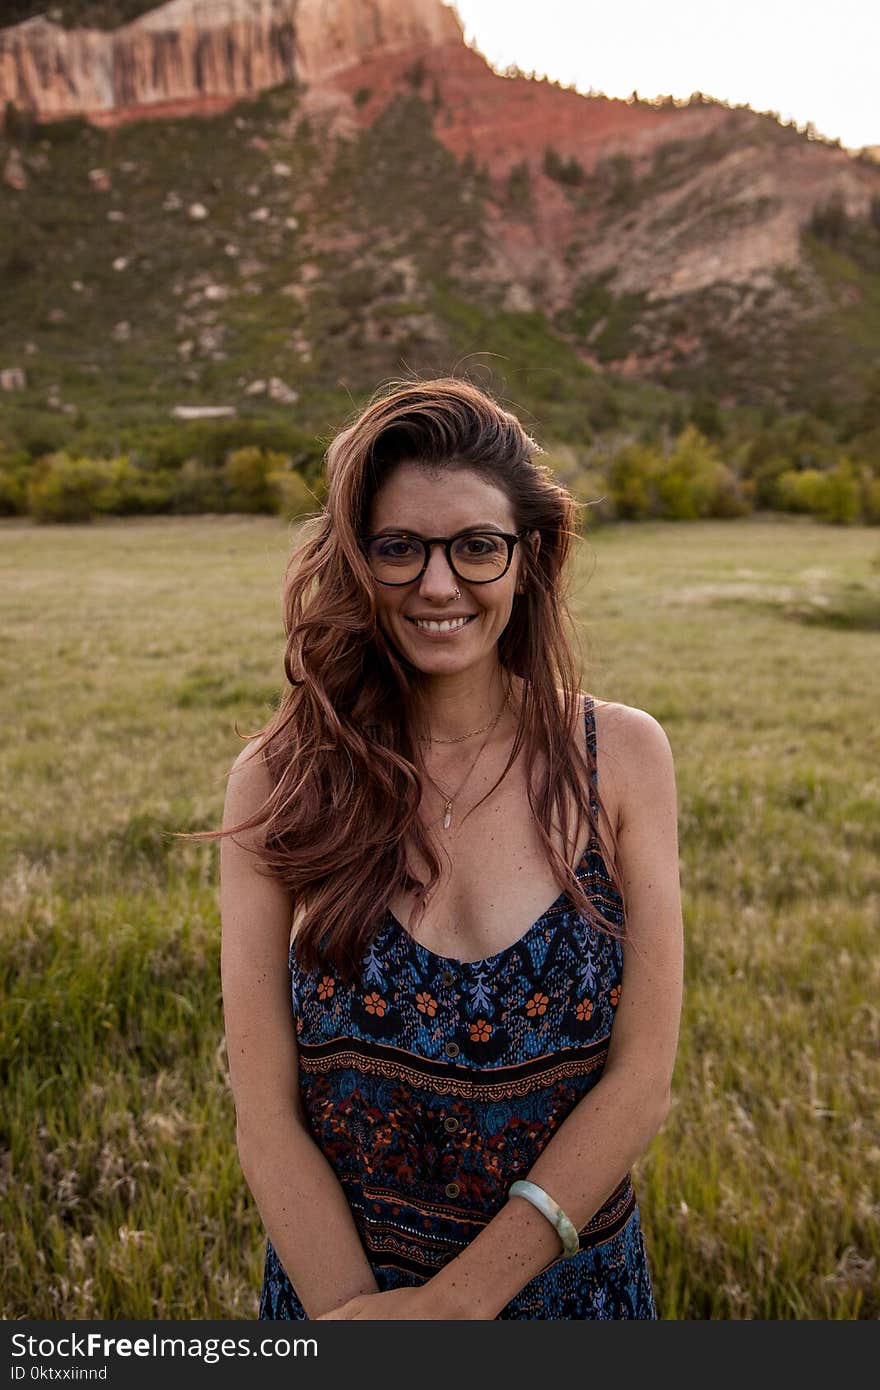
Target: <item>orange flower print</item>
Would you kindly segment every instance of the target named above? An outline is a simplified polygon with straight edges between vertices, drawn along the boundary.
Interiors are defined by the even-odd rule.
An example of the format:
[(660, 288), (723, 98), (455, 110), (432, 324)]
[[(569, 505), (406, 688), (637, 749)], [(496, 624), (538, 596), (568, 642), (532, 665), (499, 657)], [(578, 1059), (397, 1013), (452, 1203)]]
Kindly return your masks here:
[(487, 1042), (492, 1032), (491, 1026), (485, 1019), (480, 1019), (469, 1025), (470, 1039), (474, 1042)]
[(610, 992), (610, 1001), (612, 1005), (616, 1007), (618, 1005), (621, 993), (621, 986), (615, 985)]
[(575, 1013), (577, 1020), (583, 1022), (589, 1020), (594, 1010), (594, 1006), (592, 1001), (588, 999), (582, 999), (577, 1005)]
[(325, 975), (322, 979), (317, 988), (317, 992), (319, 999), (324, 1000), (329, 999), (333, 995), (335, 983), (333, 978)]
[(378, 992), (374, 991), (364, 997), (364, 1007), (368, 1013), (377, 1015), (379, 1017), (384, 1017), (387, 1007), (386, 1001), (380, 996)]
[(429, 1017), (433, 1018), (437, 1009), (437, 1001), (427, 992), (423, 992), (416, 995), (416, 1005), (418, 1010)]
[(545, 1013), (549, 1001), (548, 996), (538, 991), (526, 1002), (526, 1012), (529, 1017), (534, 1017)]

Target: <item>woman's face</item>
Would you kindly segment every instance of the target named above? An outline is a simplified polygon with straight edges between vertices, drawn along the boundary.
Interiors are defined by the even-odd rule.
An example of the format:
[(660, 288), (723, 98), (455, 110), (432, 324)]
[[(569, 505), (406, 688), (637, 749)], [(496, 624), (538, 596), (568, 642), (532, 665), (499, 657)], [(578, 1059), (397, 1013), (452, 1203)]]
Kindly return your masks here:
[[(395, 586), (374, 582), (379, 624), (398, 651), (422, 672), (439, 674), (460, 671), (489, 658), (510, 618), (517, 582), (522, 570), (521, 544), (529, 542), (526, 536), (515, 546), (508, 573), (490, 583), (470, 584), (453, 574), (442, 546), (433, 545), (426, 569), (420, 580)], [(388, 529), (411, 532), (423, 538), (438, 536), (451, 537), (460, 531), (477, 525), (511, 534), (517, 530), (507, 494), (471, 470), (459, 469), (430, 472), (413, 463), (400, 464), (386, 479), (374, 498), (367, 527), (371, 536)], [(443, 621), (466, 616), (468, 623), (456, 630), (438, 633), (418, 627), (416, 619)]]

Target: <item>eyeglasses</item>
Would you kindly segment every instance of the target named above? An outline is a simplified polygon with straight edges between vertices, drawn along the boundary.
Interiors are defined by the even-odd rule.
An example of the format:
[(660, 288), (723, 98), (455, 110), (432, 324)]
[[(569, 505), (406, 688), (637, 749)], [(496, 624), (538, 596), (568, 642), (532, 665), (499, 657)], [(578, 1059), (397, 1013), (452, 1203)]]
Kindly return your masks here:
[(470, 584), (491, 583), (501, 578), (508, 572), (515, 544), (527, 532), (523, 530), (514, 534), (472, 530), (461, 532), (450, 538), (443, 537), (425, 538), (406, 532), (390, 533), (362, 538), (361, 544), (374, 578), (380, 583), (388, 585), (402, 585), (412, 583), (422, 577), (427, 567), (432, 545), (439, 544), (444, 547), (448, 564), (456, 577)]

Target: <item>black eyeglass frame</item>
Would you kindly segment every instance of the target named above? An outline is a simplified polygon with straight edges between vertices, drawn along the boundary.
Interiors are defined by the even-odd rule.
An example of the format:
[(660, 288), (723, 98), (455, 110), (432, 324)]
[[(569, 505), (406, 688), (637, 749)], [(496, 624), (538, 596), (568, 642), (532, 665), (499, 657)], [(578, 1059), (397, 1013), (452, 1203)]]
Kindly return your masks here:
[[(424, 562), (419, 573), (410, 579), (399, 581), (381, 580), (371, 571), (371, 575), (375, 582), (392, 587), (400, 587), (418, 582), (423, 577), (431, 557), (431, 547), (436, 544), (443, 545), (449, 567), (458, 580), (467, 584), (484, 584), (496, 582), (509, 571), (515, 544), (529, 532), (527, 527), (516, 533), (503, 533), (499, 531), (470, 528), (459, 532), (451, 537), (424, 538), (412, 532), (386, 532), (361, 538), (361, 547), (367, 557), (370, 545), (373, 541), (383, 539), (401, 539), (418, 541), (424, 548)], [(452, 559), (452, 545), (463, 536), (491, 535), (506, 541), (508, 549), (507, 560), (503, 570), (489, 579), (474, 580), (466, 578), (459, 574)]]

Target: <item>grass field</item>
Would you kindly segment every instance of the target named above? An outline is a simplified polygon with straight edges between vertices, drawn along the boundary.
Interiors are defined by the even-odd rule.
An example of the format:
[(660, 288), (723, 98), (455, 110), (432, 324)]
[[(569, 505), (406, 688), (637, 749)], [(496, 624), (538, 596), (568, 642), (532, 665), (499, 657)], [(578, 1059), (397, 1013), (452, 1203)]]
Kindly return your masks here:
[[(82, 527), (0, 522), (0, 664), (4, 737), (0, 746), (0, 969), (2, 976), (3, 1157), (1, 1314), (8, 1318), (255, 1318), (265, 1237), (236, 1158), (219, 989), (218, 845), (182, 844), (165, 832), (219, 826), (227, 772), (244, 732), (262, 726), (283, 678), (280, 591), (291, 535), (278, 519), (228, 516), (102, 522)], [(880, 531), (757, 517), (748, 521), (618, 525), (582, 543), (572, 600), (585, 643), (585, 690), (649, 710), (666, 728), (676, 759), (686, 940), (685, 1003), (671, 1114), (634, 1173), (661, 1318), (877, 1318), (880, 1314), (877, 1097), (880, 730), (877, 719)]]

